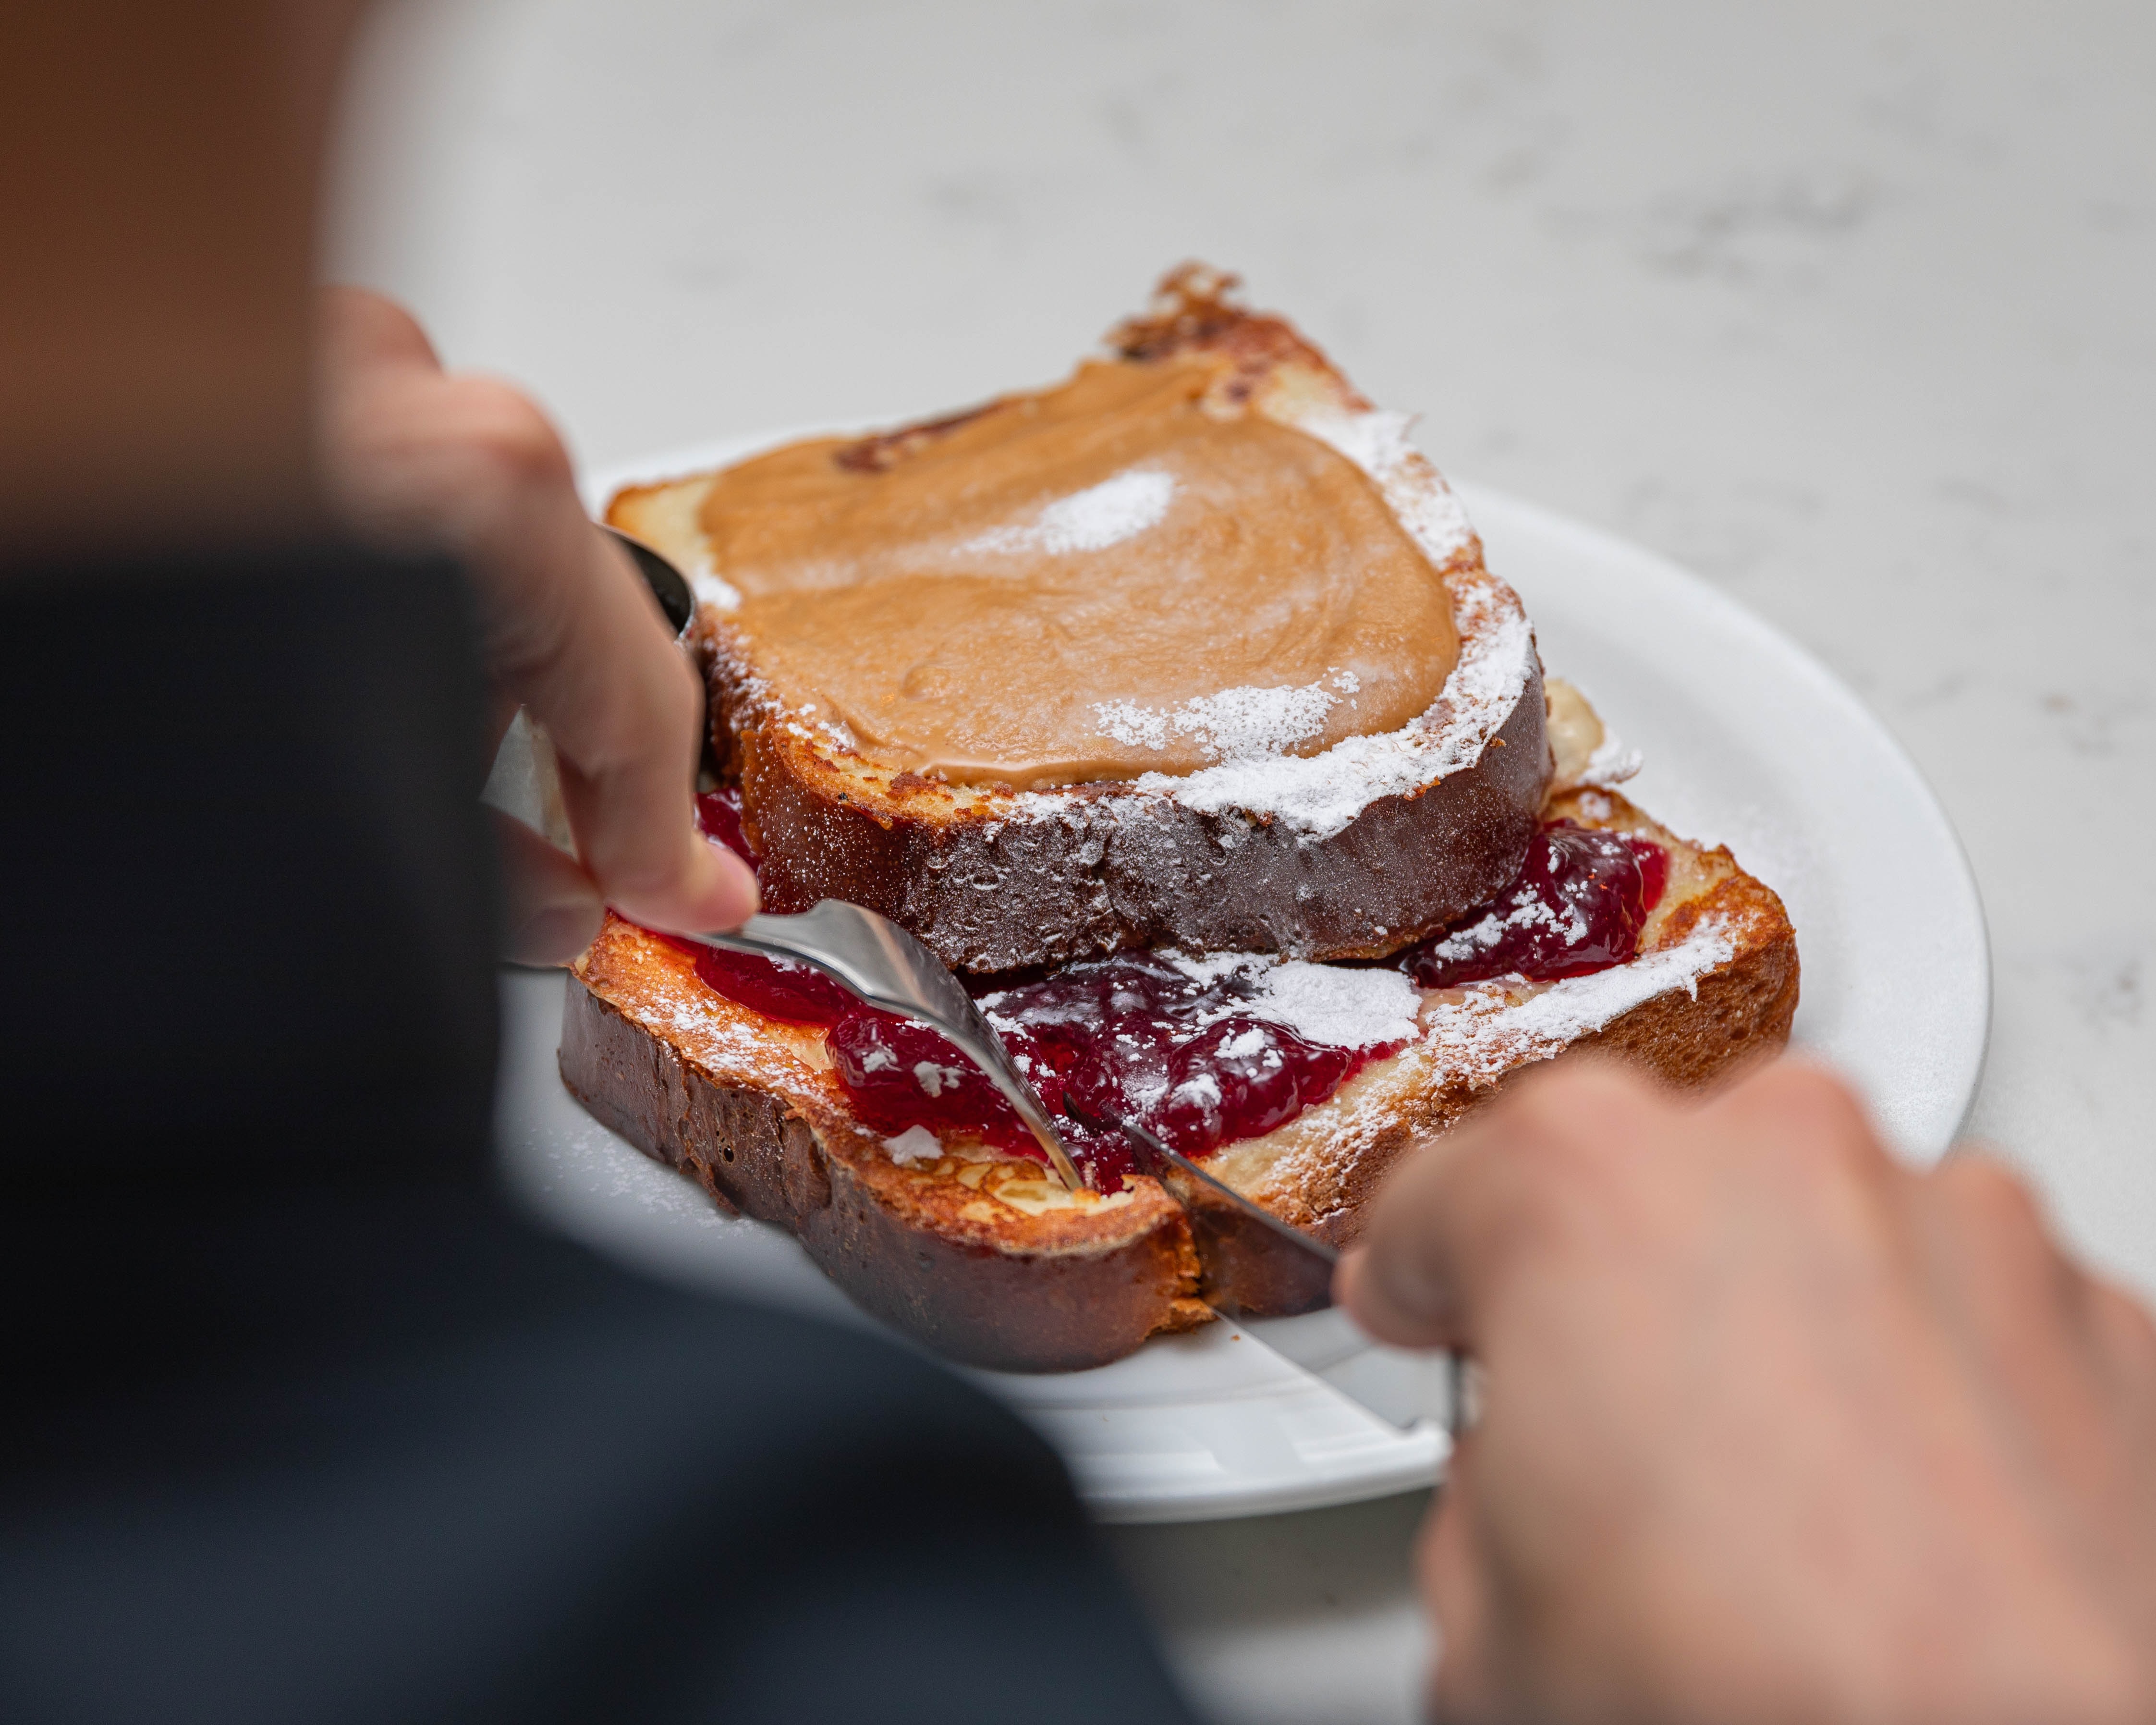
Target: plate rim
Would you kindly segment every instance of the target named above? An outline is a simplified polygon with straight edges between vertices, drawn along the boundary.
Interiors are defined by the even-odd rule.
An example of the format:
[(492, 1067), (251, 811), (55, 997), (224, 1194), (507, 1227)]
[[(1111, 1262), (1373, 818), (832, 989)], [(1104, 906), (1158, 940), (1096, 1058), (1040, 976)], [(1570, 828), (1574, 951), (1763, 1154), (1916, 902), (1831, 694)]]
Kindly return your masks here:
[(1909, 805), (1922, 815), (1948, 866), (1946, 877), (1965, 912), (1979, 1010), (1973, 1054), (1954, 1119), (1940, 1142), (1900, 1147), (1928, 1163), (1942, 1157), (1962, 1137), (1974, 1110), (1989, 1061), (1996, 1004), (1995, 971), (1991, 937), (1981, 886), (1961, 836), (1939, 795), (1910, 751), (1871, 707), (1818, 654), (1763, 616), (1671, 557), (1615, 532), (1495, 486), (1446, 475), (1473, 522), (1478, 499), (1555, 538), (1568, 540), (1604, 557), (1642, 565), (1686, 594), (1688, 602), (1804, 673), (1815, 695), (1830, 701), (1866, 734), (1912, 795)]

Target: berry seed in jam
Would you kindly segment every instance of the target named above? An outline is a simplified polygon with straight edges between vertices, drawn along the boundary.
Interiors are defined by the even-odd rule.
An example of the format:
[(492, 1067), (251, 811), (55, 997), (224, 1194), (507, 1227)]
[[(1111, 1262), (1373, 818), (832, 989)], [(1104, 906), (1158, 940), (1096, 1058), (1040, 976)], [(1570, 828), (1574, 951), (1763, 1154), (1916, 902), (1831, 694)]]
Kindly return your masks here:
[(1515, 973), (1536, 983), (1586, 974), (1629, 961), (1636, 954), (1640, 929), (1665, 890), (1668, 858), (1660, 846), (1628, 835), (1559, 822), (1544, 828), (1532, 839), (1520, 872), (1507, 891), (1406, 954), (1402, 965), (1425, 988), (1452, 988)]

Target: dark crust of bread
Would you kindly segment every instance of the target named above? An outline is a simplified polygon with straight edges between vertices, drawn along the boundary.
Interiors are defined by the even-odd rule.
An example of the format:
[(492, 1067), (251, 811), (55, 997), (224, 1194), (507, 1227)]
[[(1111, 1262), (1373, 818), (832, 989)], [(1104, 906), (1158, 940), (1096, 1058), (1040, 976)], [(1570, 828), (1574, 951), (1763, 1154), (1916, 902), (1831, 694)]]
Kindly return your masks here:
[(968, 1224), (961, 1212), (970, 1194), (906, 1176), (870, 1137), (809, 1097), (715, 1080), (674, 1043), (639, 1025), (574, 973), (569, 977), (559, 1065), (565, 1086), (595, 1117), (659, 1161), (695, 1177), (723, 1207), (793, 1231), (815, 1262), (858, 1304), (948, 1358), (970, 1365), (1014, 1371), (1061, 1371), (1098, 1365), (1128, 1353), (1153, 1333), (1189, 1327), (1212, 1315), (1196, 1298), (1199, 1269), (1183, 1213), (1147, 1181), (1135, 1203), (1075, 1241), (1013, 1219), (1001, 1230)]
[[(875, 778), (865, 762), (834, 760), (781, 725), (733, 720), (745, 705), (727, 660), (711, 675), (716, 737), (741, 777), (768, 910), (798, 913), (827, 896), (866, 906), (905, 927), (957, 969), (986, 973), (1159, 944), (1322, 958), (1381, 957), (1488, 899), (1511, 880), (1537, 822), (1548, 760), (1538, 674), (1477, 764), (1414, 793), (1379, 798), (1331, 839), (1308, 843), (1285, 825), (1125, 794), (1121, 787), (1077, 787), (1061, 793), (1069, 816), (1013, 819), (959, 803), (944, 786)], [(1090, 821), (1086, 805), (1115, 799), (1120, 818)]]
[(1204, 1300), (1227, 1315), (1260, 1317), (1298, 1316), (1332, 1304), (1332, 1256), (1302, 1250), (1270, 1228), (1199, 1183), (1187, 1180), (1174, 1194), (1188, 1214), (1203, 1268), (1199, 1292)]
[[(1539, 665), (1532, 662), (1516, 705), (1474, 757), (1414, 791), (1374, 798), (1342, 829), (1321, 839), (1250, 811), (1205, 812), (1121, 783), (1070, 786), (1022, 797), (994, 787), (954, 788), (876, 764), (773, 705), (755, 675), (753, 647), (718, 616), (699, 632), (708, 676), (712, 743), (724, 772), (742, 783), (750, 835), (760, 843), (766, 907), (795, 913), (828, 896), (870, 906), (907, 928), (956, 969), (991, 973), (1152, 945), (1270, 952), (1310, 959), (1377, 958), (1401, 949), (1485, 901), (1512, 879), (1534, 829), (1549, 772)], [(1214, 393), (1234, 405), (1281, 396), (1353, 413), (1370, 406), (1290, 324), (1230, 304), (1232, 280), (1188, 264), (1163, 280), (1152, 312), (1113, 331), (1109, 343), (1124, 362), (1150, 365), (1197, 351), (1225, 364)], [(993, 406), (862, 439), (836, 454), (842, 465), (875, 472)], [(1447, 579), (1489, 581), (1473, 541), (1445, 565)], [(619, 493), (608, 516), (633, 531), (644, 487)], [(1422, 723), (1455, 723), (1449, 696)]]

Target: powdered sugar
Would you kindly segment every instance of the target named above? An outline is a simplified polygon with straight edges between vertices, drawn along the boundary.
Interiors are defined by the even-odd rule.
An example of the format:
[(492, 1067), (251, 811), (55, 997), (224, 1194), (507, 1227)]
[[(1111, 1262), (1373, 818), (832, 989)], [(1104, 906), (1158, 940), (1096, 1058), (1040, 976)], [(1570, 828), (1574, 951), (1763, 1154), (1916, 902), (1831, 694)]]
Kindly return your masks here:
[(1706, 921), (1676, 947), (1640, 955), (1625, 964), (1538, 988), (1499, 981), (1427, 996), (1422, 1019), (1432, 1056), (1449, 1075), (1487, 1083), (1522, 1062), (1548, 1058), (1653, 998), (1681, 987), (1696, 999), (1700, 978), (1733, 957), (1737, 947), (1730, 932), (1717, 922)]
[(1093, 708), (1103, 734), (1127, 747), (1156, 749), (1166, 748), (1169, 732), (1171, 715), (1158, 709), (1143, 706), (1132, 701), (1096, 704)]
[(1240, 762), (1274, 758), (1322, 732), (1327, 714), (1342, 696), (1353, 694), (1361, 682), (1353, 671), (1334, 670), (1322, 681), (1298, 686), (1240, 686), (1191, 700), (1168, 711), (1127, 701), (1095, 705), (1103, 733), (1128, 747), (1164, 748), (1171, 734), (1194, 737), (1204, 754), (1217, 761)]
[(1255, 1015), (1271, 1019), (1313, 1044), (1354, 1048), (1409, 1040), (1416, 1034), (1417, 990), (1404, 973), (1385, 968), (1355, 968), (1288, 960), (1274, 965), (1267, 977), (1265, 992), (1253, 1006)]
[(1640, 751), (1628, 746), (1605, 725), (1603, 737), (1590, 756), (1578, 778), (1579, 784), (1609, 789), (1635, 776), (1645, 762)]
[(1316, 757), (1272, 754), (1232, 757), (1184, 777), (1148, 773), (1134, 785), (1205, 814), (1247, 813), (1278, 821), (1307, 842), (1319, 842), (1342, 830), (1376, 799), (1413, 792), (1475, 763), (1522, 698), (1536, 665), (1532, 633), (1516, 595), (1471, 555), (1476, 542), (1462, 507), (1441, 476), (1408, 442), (1409, 418), (1394, 413), (1304, 413), (1291, 422), (1353, 462), (1377, 485), (1392, 512), (1435, 566), (1447, 572), (1460, 654), (1431, 711), (1392, 733), (1349, 737)]
[(1578, 906), (1568, 903), (1562, 910), (1537, 896), (1515, 903), (1508, 912), (1494, 908), (1473, 924), (1455, 928), (1433, 945), (1432, 954), (1440, 961), (1460, 961), (1476, 956), (1497, 945), (1508, 930), (1525, 930), (1538, 926), (1557, 927), (1564, 922), (1564, 938), (1574, 945), (1586, 938), (1589, 932), (1587, 918)]
[(1319, 683), (1296, 687), (1240, 686), (1188, 701), (1178, 713), (1178, 729), (1187, 727), (1209, 755), (1231, 761), (1271, 757), (1317, 734), (1338, 697)]
[(912, 1073), (915, 1081), (925, 1095), (932, 1100), (938, 1097), (947, 1090), (955, 1091), (964, 1082), (969, 1069), (924, 1060), (914, 1064)]
[(1199, 1072), (1174, 1087), (1174, 1094), (1188, 1102), (1218, 1106), (1223, 1100), (1221, 1087), (1216, 1076), (1209, 1072)]
[(882, 1139), (883, 1146), (893, 1162), (901, 1166), (909, 1166), (916, 1162), (939, 1159), (943, 1153), (943, 1147), (936, 1135), (924, 1126), (916, 1124), (893, 1137)]
[(1704, 978), (1736, 957), (1737, 940), (1730, 928), (1707, 920), (1676, 945), (1587, 976), (1536, 986), (1515, 978), (1422, 994), (1419, 1038), (1402, 1053), (1368, 1068), (1337, 1095), (1263, 1139), (1225, 1147), (1222, 1176), (1261, 1201), (1317, 1204), (1316, 1214), (1328, 1214), (1340, 1199), (1340, 1174), (1373, 1147), (1399, 1135), (1402, 1121), (1428, 1113), (1455, 1116), (1470, 1095), (1486, 1091), (1522, 1066), (1555, 1057), (1646, 1003), (1681, 988), (1695, 999)]
[(1440, 567), (1474, 542), (1473, 530), (1456, 496), (1414, 449), (1409, 437), (1414, 417), (1396, 412), (1373, 410), (1358, 413), (1312, 414), (1298, 418), (1296, 428), (1327, 444), (1363, 470), (1378, 487), (1395, 516), (1434, 564)]
[(1177, 488), (1172, 475), (1154, 469), (1133, 468), (1045, 506), (1029, 525), (996, 528), (961, 543), (959, 551), (997, 553), (1040, 552), (1055, 555), (1104, 550), (1157, 526), (1165, 516)]
[(1430, 714), (1395, 732), (1346, 738), (1320, 755), (1227, 761), (1183, 777), (1148, 773), (1135, 781), (1137, 789), (1169, 795), (1183, 805), (1214, 814), (1241, 811), (1272, 816), (1311, 842), (1332, 837), (1381, 797), (1408, 793), (1475, 762), (1522, 694), (1533, 663), (1532, 633), (1509, 592), (1485, 577), (1455, 608), (1486, 613), (1486, 625), (1472, 634), (1462, 629), (1461, 655), (1434, 711), (1448, 722), (1433, 723)]
[(1262, 967), (1275, 962), (1265, 956), (1242, 952), (1226, 952), (1200, 955), (1189, 955), (1172, 952), (1164, 953), (1181, 971), (1201, 984), (1210, 984), (1245, 968)]
[(700, 532), (697, 552), (683, 572), (699, 607), (707, 607), (721, 613), (729, 613), (740, 608), (742, 594), (718, 573), (707, 546), (703, 543)]
[(1221, 953), (1193, 956), (1170, 952), (1161, 954), (1199, 983), (1212, 983), (1241, 971), (1255, 987), (1254, 997), (1226, 1002), (1218, 1016), (1250, 1016), (1276, 1023), (1312, 1044), (1350, 1048), (1364, 1048), (1410, 1040), (1416, 1035), (1417, 991), (1404, 972), (1378, 968), (1348, 968), (1246, 953)]

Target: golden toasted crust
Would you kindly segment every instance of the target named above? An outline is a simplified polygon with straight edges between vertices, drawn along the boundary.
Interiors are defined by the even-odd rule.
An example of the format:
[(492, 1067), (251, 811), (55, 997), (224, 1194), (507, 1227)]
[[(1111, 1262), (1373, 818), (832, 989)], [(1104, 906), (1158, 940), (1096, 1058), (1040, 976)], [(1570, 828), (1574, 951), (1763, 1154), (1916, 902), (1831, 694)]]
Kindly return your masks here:
[[(1383, 957), (1486, 901), (1512, 878), (1533, 829), (1549, 773), (1539, 667), (1515, 596), (1483, 566), (1480, 543), (1466, 530), (1442, 564), (1466, 652), (1481, 642), (1513, 678), (1502, 702), (1461, 675), (1412, 730), (1417, 737), (1458, 737), (1466, 752), (1431, 766), (1409, 788), (1371, 797), (1344, 825), (1318, 837), (1263, 810), (1194, 806), (1162, 790), (1117, 781), (1033, 792), (945, 783), (871, 762), (829, 728), (776, 703), (757, 676), (753, 649), (715, 608), (701, 614), (696, 639), (708, 671), (713, 746), (744, 793), (746, 826), (767, 857), (762, 880), (767, 908), (797, 912), (828, 896), (865, 905), (901, 923), (957, 969), (987, 973), (1162, 944), (1325, 959)], [(1304, 427), (1370, 409), (1323, 355), (1281, 319), (1245, 311), (1225, 297), (1234, 280), (1188, 264), (1163, 280), (1152, 313), (1123, 325), (1109, 339), (1121, 361), (1148, 366), (1198, 352), (1224, 362), (1208, 393), (1222, 408)], [(607, 519), (690, 565), (705, 555), (697, 516), (710, 475), (621, 491)], [(968, 412), (860, 439), (834, 458), (867, 471), (885, 468), (974, 416)], [(1441, 479), (1419, 454), (1402, 453), (1383, 489), (1396, 513), (1450, 501)]]
[(1199, 1272), (1183, 1212), (1150, 1180), (1137, 1179), (1116, 1199), (1066, 1202), (1044, 1168), (1024, 1158), (946, 1158), (902, 1167), (852, 1120), (821, 1056), (820, 1037), (762, 1018), (701, 986), (687, 956), (636, 927), (612, 918), (571, 974), (559, 1066), (566, 1086), (595, 1117), (658, 1159), (693, 1175), (725, 1206), (795, 1232), (816, 1262), (861, 1306), (963, 1363), (1011, 1370), (1065, 1370), (1099, 1364), (1132, 1351), (1150, 1334), (1188, 1327), (1213, 1316), (1196, 1297)]
[[(1049, 1370), (1105, 1363), (1156, 1334), (1206, 1319), (1185, 1218), (1152, 1180), (1133, 1180), (1129, 1199), (1067, 1206), (1038, 1163), (996, 1156), (903, 1166), (851, 1119), (817, 1034), (773, 1023), (702, 987), (685, 954), (629, 924), (612, 921), (575, 968), (561, 1063), (568, 1086), (601, 1120), (747, 1214), (793, 1229), (824, 1269), (861, 1304), (955, 1358), (1011, 1369)], [(1576, 985), (1439, 991), (1424, 995), (1423, 1039), (1363, 1071), (1331, 1100), (1266, 1136), (1227, 1147), (1212, 1172), (1284, 1219), (1338, 1245), (1357, 1238), (1369, 1201), (1399, 1157), (1455, 1125), (1532, 1065), (1584, 1048), (1612, 1054), (1674, 1086), (1695, 1090), (1786, 1042), (1799, 989), (1795, 937), (1778, 897), (1722, 850), (1689, 846), (1615, 793), (1581, 788), (1553, 798), (1547, 815), (1652, 838), (1669, 852), (1670, 880), (1632, 963), (1591, 979), (1609, 1014), (1537, 1021), (1534, 1004), (1591, 992)], [(1253, 1235), (1232, 1293), (1252, 1313), (1298, 1311), (1322, 1302), (1290, 1246)]]

